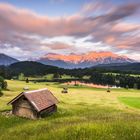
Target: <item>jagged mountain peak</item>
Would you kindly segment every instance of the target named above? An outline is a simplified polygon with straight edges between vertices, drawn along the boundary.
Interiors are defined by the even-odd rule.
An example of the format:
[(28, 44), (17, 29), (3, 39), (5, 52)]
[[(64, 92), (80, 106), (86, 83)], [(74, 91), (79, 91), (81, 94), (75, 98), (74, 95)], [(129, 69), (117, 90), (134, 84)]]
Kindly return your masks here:
[(67, 55), (59, 54), (55, 54), (51, 53), (47, 54), (39, 59), (38, 61), (44, 64), (48, 64), (65, 68), (81, 68), (88, 67), (100, 64), (104, 64), (117, 63), (123, 63), (134, 62), (134, 60), (127, 58), (129, 57), (119, 55), (112, 52), (88, 52), (90, 53), (82, 54), (71, 54)]

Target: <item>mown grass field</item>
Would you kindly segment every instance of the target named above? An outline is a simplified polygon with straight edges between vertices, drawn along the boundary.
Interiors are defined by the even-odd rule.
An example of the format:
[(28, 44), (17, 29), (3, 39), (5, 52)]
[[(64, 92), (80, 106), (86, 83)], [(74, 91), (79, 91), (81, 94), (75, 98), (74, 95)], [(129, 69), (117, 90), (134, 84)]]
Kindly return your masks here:
[(140, 109), (140, 98), (136, 97), (120, 97), (119, 100), (126, 104), (126, 105)]
[[(8, 81), (8, 91), (3, 91), (4, 95), (0, 99), (0, 140), (62, 140), (140, 140), (140, 109), (133, 106), (128, 106), (126, 102), (124, 102), (120, 99), (125, 97), (126, 99), (132, 97), (139, 100), (136, 101), (140, 103), (140, 90), (112, 89), (111, 93), (107, 93), (105, 89), (97, 89), (88, 87), (76, 86), (78, 87), (70, 86), (68, 94), (61, 94), (62, 86), (58, 83), (32, 83), (26, 84), (25, 82), (17, 81)], [(10, 100), (22, 91), (24, 86), (29, 86), (30, 90), (42, 88), (47, 88), (53, 92), (60, 102), (58, 105), (58, 111), (54, 114), (42, 119), (36, 120), (31, 120), (14, 116), (9, 117), (2, 115), (4, 111), (11, 109), (11, 106), (6, 105)]]

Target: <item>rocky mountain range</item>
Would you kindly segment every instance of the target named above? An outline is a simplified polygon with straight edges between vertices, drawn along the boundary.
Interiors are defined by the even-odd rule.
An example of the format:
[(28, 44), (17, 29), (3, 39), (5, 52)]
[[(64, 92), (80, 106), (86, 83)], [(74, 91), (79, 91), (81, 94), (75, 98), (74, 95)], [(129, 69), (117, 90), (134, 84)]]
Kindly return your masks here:
[(111, 52), (89, 52), (91, 53), (83, 54), (78, 54), (80, 55), (74, 54), (64, 55), (51, 53), (47, 54), (44, 56), (38, 59), (37, 61), (44, 64), (60, 67), (65, 68), (71, 69), (74, 68), (83, 68), (95, 66), (100, 64), (104, 64), (121, 63), (130, 63), (135, 62), (135, 61), (125, 56), (121, 56)]
[[(90, 67), (102, 64), (108, 64), (127, 63), (131, 63), (135, 62), (135, 61), (125, 56), (121, 56), (113, 53), (111, 52), (89, 52), (91, 53), (83, 54), (74, 54), (64, 55), (51, 53), (47, 54), (36, 60), (33, 60), (41, 63), (43, 63), (42, 64), (55, 66), (63, 68), (71, 69), (76, 68), (83, 68)], [(10, 65), (14, 63), (18, 62), (20, 61), (7, 55), (1, 53), (0, 56), (0, 65), (6, 65), (4, 66)]]

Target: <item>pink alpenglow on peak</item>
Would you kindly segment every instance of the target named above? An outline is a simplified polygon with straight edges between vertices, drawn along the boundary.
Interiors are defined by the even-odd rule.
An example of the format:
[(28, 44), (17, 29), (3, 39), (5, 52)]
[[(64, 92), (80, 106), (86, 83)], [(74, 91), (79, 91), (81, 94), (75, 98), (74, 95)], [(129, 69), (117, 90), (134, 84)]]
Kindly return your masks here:
[(69, 67), (74, 68), (80, 68), (89, 67), (100, 64), (104, 64), (119, 63), (123, 63), (134, 62), (134, 60), (128, 58), (128, 57), (120, 55), (110, 52), (88, 52), (90, 53), (82, 54), (68, 54), (70, 55), (57, 54), (51, 53), (47, 54), (39, 59), (38, 61), (45, 64), (49, 64), (52, 65), (67, 68)]

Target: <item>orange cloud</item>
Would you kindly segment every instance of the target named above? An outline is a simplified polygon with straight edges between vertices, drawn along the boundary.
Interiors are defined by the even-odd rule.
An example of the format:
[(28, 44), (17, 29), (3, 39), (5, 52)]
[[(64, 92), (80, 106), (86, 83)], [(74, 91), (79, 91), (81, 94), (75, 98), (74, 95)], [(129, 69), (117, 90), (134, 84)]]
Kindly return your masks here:
[(115, 40), (116, 39), (112, 36), (109, 36), (105, 38), (106, 43), (108, 43), (109, 44), (114, 42)]

